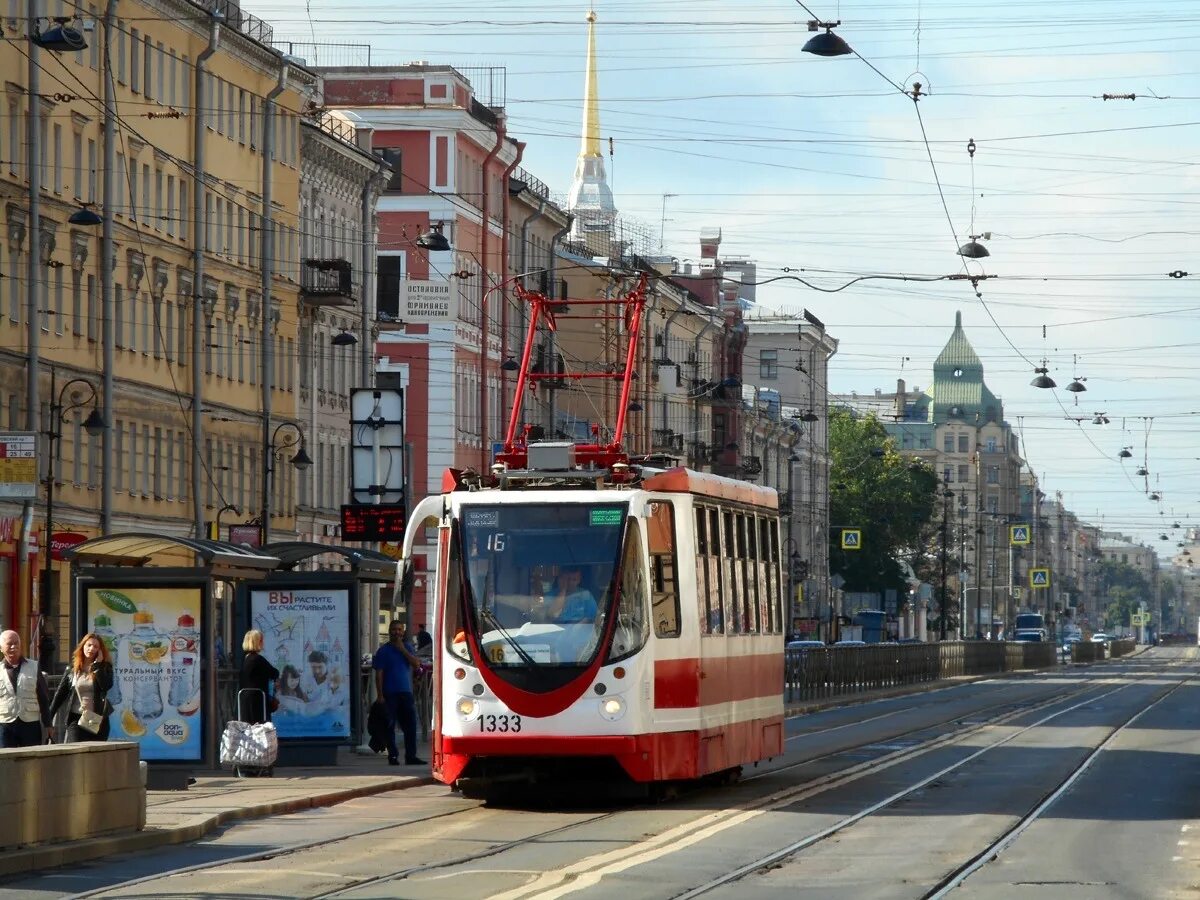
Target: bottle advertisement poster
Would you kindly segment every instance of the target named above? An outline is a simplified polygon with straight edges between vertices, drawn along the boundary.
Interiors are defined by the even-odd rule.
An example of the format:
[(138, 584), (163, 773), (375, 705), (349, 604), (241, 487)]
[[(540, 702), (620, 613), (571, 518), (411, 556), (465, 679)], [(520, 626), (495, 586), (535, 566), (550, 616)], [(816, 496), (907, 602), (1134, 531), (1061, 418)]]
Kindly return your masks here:
[(350, 640), (350, 593), (347, 589), (322, 587), (307, 589), (250, 590), (252, 626), (264, 634), (263, 657), (281, 673), (275, 693), (280, 705), (271, 717), (280, 738), (329, 739), (349, 739), (351, 731), (351, 693), (354, 689)]
[(202, 759), (201, 638), (202, 588), (187, 586), (164, 587), (123, 586), (87, 589), (85, 628), (104, 640), (114, 667), (114, 685), (107, 695), (115, 710), (110, 718), (110, 739), (139, 742), (141, 759), (149, 761), (194, 761)]

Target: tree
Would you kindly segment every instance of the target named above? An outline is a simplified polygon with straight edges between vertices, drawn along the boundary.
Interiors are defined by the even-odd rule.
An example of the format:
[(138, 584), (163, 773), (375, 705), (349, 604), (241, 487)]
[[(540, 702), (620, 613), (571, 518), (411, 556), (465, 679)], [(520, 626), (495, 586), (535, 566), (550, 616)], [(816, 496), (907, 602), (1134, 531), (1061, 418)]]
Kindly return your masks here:
[[(923, 545), (923, 538), (935, 511), (938, 480), (932, 468), (922, 462), (902, 456), (880, 422), (873, 417), (858, 419), (845, 410), (834, 410), (829, 418), (830, 476), (830, 569), (844, 578), (846, 591), (882, 591), (893, 588), (904, 594), (908, 586), (898, 560), (909, 561)], [(844, 528), (860, 529), (863, 538), (859, 550), (842, 550), (841, 533)]]
[(1100, 564), (1100, 576), (1104, 591), (1105, 610), (1104, 615), (1106, 629), (1129, 628), (1131, 614), (1139, 609), (1142, 602), (1146, 602), (1148, 607), (1153, 598), (1153, 592), (1149, 580), (1136, 568), (1128, 564), (1105, 558)]

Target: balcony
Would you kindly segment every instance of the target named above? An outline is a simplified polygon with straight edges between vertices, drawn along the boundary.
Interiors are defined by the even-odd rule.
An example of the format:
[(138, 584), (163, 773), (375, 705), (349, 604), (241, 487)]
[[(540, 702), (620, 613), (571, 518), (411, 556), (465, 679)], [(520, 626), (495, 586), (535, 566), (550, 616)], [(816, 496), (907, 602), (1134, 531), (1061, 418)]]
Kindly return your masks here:
[(316, 306), (350, 306), (356, 302), (351, 263), (343, 259), (304, 259), (301, 271), (301, 299), (308, 304)]
[(672, 429), (657, 429), (652, 430), (652, 447), (654, 451), (668, 453), (682, 453), (684, 444), (683, 435), (675, 433)]

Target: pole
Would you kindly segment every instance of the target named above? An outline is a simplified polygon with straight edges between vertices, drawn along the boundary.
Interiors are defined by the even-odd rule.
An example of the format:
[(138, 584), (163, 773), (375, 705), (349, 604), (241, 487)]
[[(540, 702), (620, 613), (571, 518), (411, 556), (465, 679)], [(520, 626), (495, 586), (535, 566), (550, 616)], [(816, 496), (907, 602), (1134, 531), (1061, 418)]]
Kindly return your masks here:
[(111, 38), (117, 0), (108, 0), (103, 22), (103, 90), (104, 120), (103, 141), (104, 173), (102, 187), (102, 201), (103, 217), (101, 243), (102, 375), (102, 406), (110, 421), (102, 437), (100, 530), (105, 536), (112, 533), (112, 508), (116, 468), (114, 443), (116, 426), (114, 418), (115, 334), (113, 318), (113, 264), (114, 242), (113, 222), (116, 145), (115, 130), (115, 89), (111, 64)]
[(1008, 577), (1009, 581), (1008, 590), (1008, 601), (1006, 604), (1006, 621), (1003, 626), (1006, 632), (1015, 620), (1016, 602), (1014, 584), (1015, 549), (1010, 538), (1009, 549)]
[(50, 401), (50, 417), (47, 434), (48, 438), (47, 483), (45, 527), (45, 550), (42, 561), (42, 574), (39, 599), (40, 613), (44, 620), (51, 617), (53, 613), (51, 590), (52, 572), (50, 554), (51, 538), (53, 531), (53, 520), (55, 496), (56, 466), (56, 445), (61, 436), (60, 428), (61, 420), (60, 404), (56, 404), (56, 370), (51, 366)]
[[(28, 68), (27, 157), (27, 173), (29, 185), (29, 250), (27, 260), (27, 341), (26, 398), (26, 429), (35, 434), (40, 430), (40, 404), (38, 379), (40, 366), (39, 278), (41, 261), (40, 198), (41, 189), (42, 155), (40, 132), (40, 88), (39, 47), (32, 39), (37, 30), (38, 0), (28, 0), (27, 7), (29, 21)], [(29, 620), (20, 614), (32, 615), (32, 605), (28, 600), (32, 580), (29, 546), (36, 500), (25, 500), (22, 509), (22, 522), (18, 552), (19, 574), (18, 596), (26, 599), (19, 606), (17, 628)], [(31, 627), (28, 636), (31, 644), (34, 631)]]
[(221, 20), (214, 16), (211, 21), (208, 46), (197, 56), (194, 71), (194, 89), (195, 105), (193, 147), (194, 165), (192, 213), (193, 273), (191, 364), (192, 384), (191, 435), (192, 442), (191, 475), (193, 521), (196, 537), (204, 535), (204, 511), (202, 500), (204, 458), (202, 449), (203, 431), (203, 395), (204, 375), (203, 368), (205, 333), (204, 296), (206, 237), (206, 222), (204, 217), (206, 117), (210, 115), (207, 94), (208, 81), (204, 63), (216, 52), (219, 41)]
[[(995, 585), (996, 579), (996, 550), (997, 544), (996, 521), (995, 514), (991, 514), (991, 558), (990, 573), (989, 600), (990, 618), (994, 620), (996, 616)], [(990, 633), (992, 623), (988, 622), (988, 629)]]
[(948, 516), (949, 500), (952, 494), (947, 488), (943, 493), (943, 519), (941, 527), (941, 567), (940, 614), (940, 640), (946, 640), (947, 636), (947, 546), (948, 538)]
[(260, 313), (262, 437), (262, 450), (266, 468), (262, 489), (260, 529), (262, 547), (270, 543), (273, 470), (272, 457), (274, 451), (271, 430), (274, 361), (271, 307), (274, 261), (274, 223), (272, 211), (272, 197), (275, 144), (275, 100), (285, 89), (288, 70), (286, 63), (281, 66), (277, 85), (264, 97), (262, 150), (263, 156), (261, 214), (260, 218), (261, 258), (261, 309)]
[[(480, 435), (481, 439), (479, 472), (487, 475), (491, 463), (490, 444), (488, 389), (490, 346), (490, 320), (488, 306), (489, 276), (488, 259), (491, 213), (491, 186), (489, 182), (489, 167), (504, 145), (505, 129), (502, 122), (495, 130), (496, 143), (484, 159), (481, 171), (482, 197), (481, 202), (480, 253), (480, 309), (481, 321), (479, 383)], [(507, 183), (501, 187), (507, 195)]]

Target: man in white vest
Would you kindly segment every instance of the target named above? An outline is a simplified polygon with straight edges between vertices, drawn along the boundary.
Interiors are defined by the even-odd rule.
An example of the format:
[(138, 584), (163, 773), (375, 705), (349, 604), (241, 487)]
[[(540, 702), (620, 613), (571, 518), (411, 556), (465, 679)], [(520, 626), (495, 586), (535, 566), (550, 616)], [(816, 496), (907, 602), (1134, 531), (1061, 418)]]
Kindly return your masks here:
[(25, 659), (22, 652), (21, 638), (17, 632), (9, 630), (0, 633), (0, 652), (3, 658), (0, 674), (0, 748), (11, 748), (40, 745), (42, 741), (42, 726), (50, 726), (48, 689), (43, 675), (38, 670), (36, 661)]

